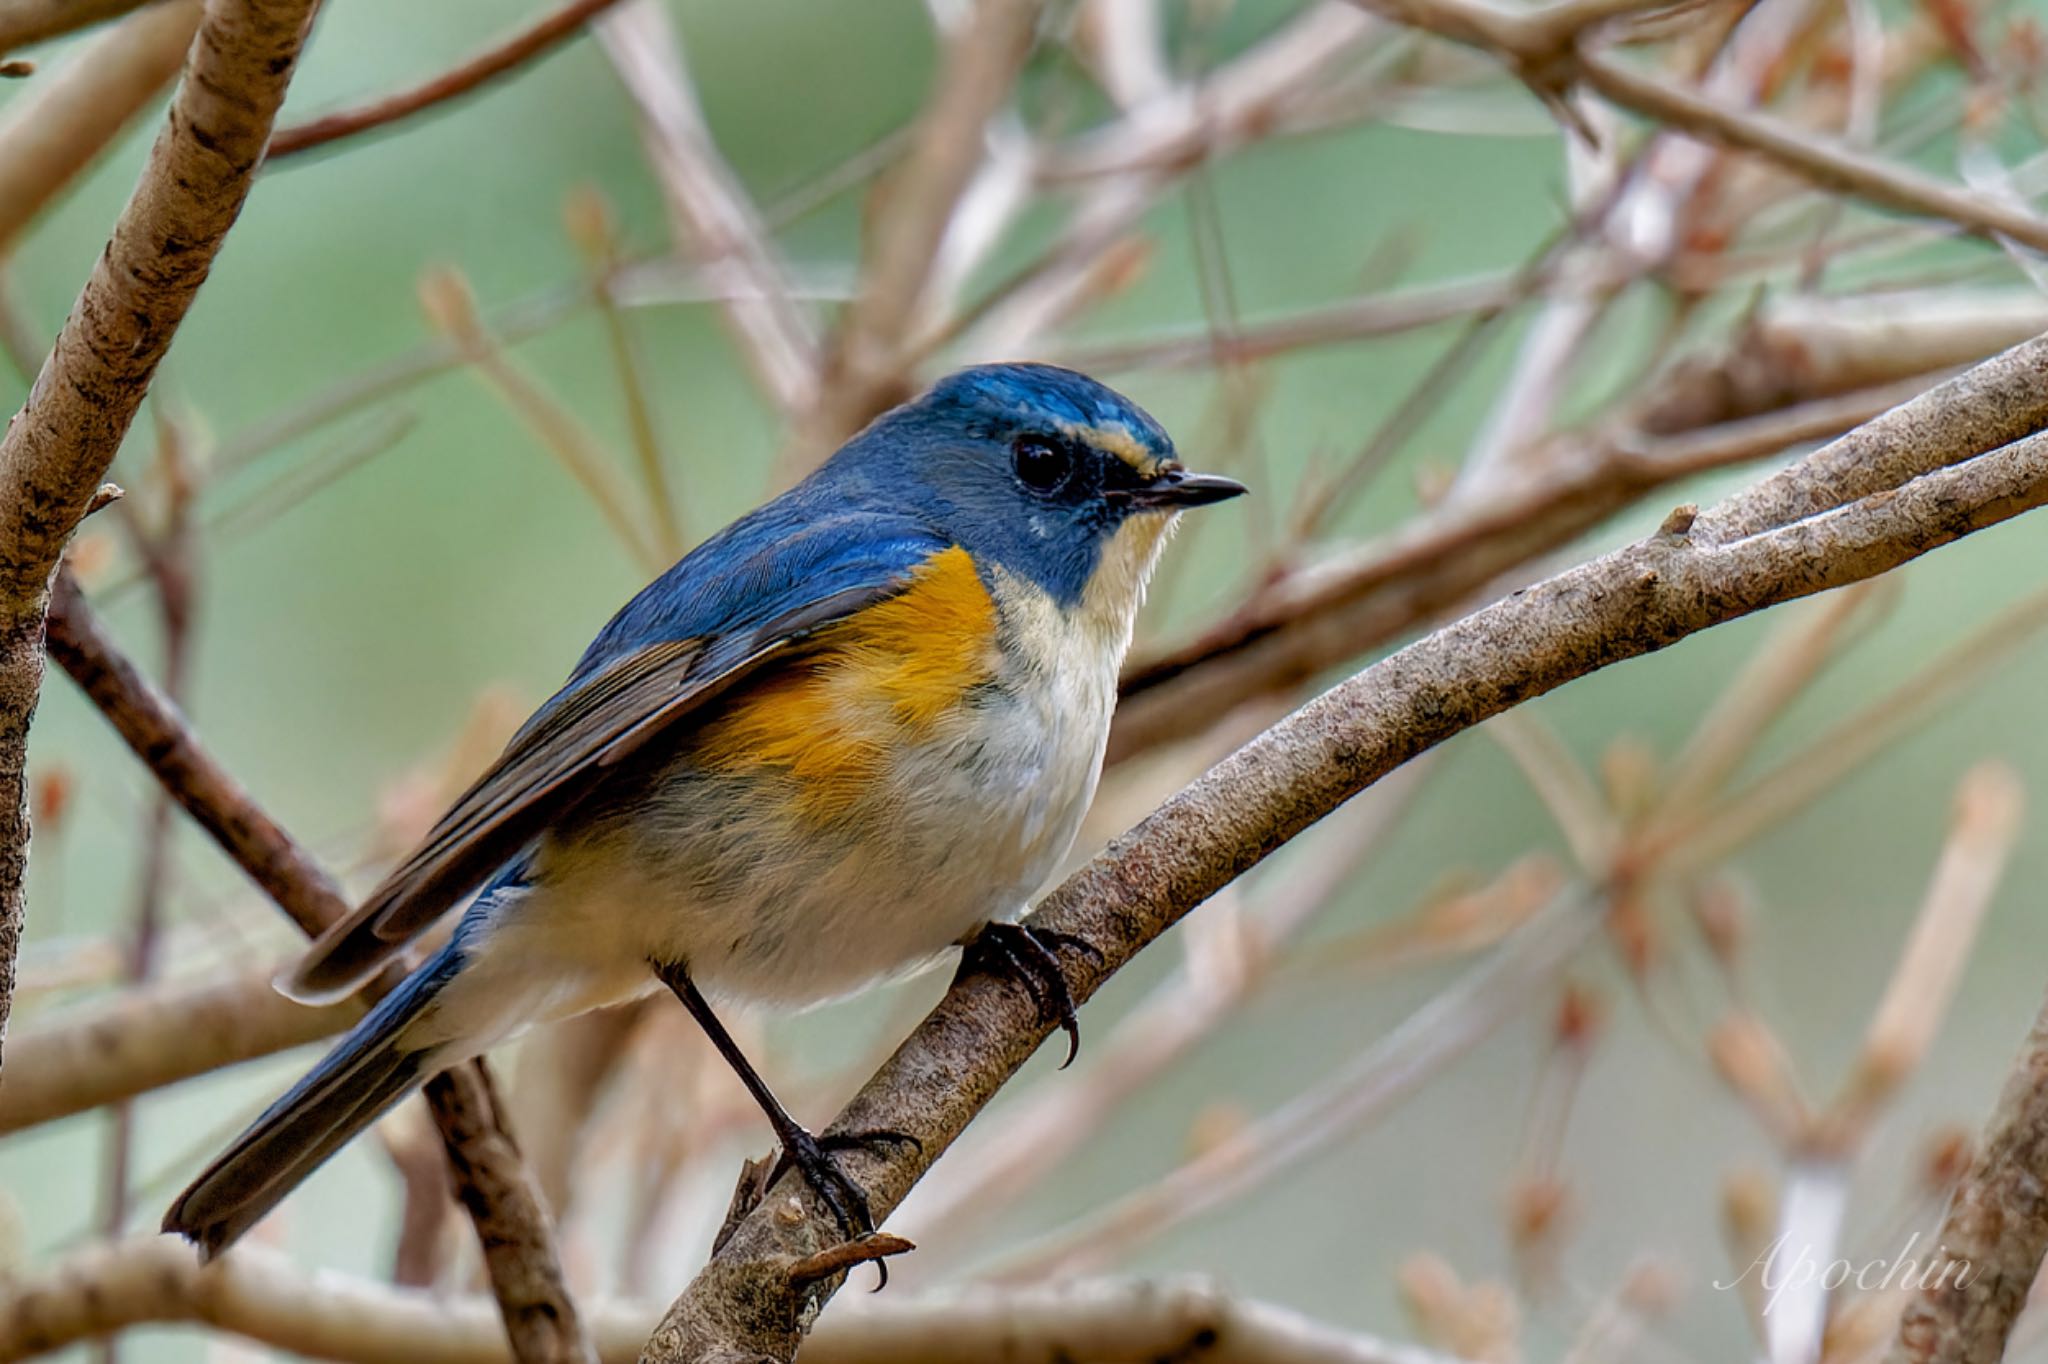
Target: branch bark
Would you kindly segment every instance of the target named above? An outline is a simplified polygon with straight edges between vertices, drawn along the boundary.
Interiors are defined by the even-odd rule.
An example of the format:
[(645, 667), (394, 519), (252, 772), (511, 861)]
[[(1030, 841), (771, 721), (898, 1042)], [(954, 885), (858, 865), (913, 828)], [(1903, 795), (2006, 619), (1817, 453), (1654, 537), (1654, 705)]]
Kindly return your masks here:
[(215, 841), (229, 857), (310, 938), (347, 912), (344, 891), (309, 854), (262, 810), (238, 781), (202, 747), (173, 703), (109, 637), (69, 571), (59, 572), (50, 597), (46, 644), (50, 656), (69, 675), (175, 800)]
[[(1391, 769), (1489, 717), (1605, 666), (1663, 648), (1695, 632), (1785, 601), (1870, 578), (1961, 537), (2048, 501), (2048, 433), (1986, 448), (2019, 406), (1984, 413), (1971, 397), (2024, 377), (2047, 402), (2048, 341), (2036, 341), (1989, 362), (1972, 378), (1867, 426), (1705, 514), (1679, 508), (1656, 535), (1512, 595), (1398, 652), (1310, 702), (1189, 786), (1047, 897), (1034, 921), (1089, 946), (1064, 958), (1075, 998), (1084, 1000), (1186, 912)], [(921, 1145), (847, 1158), (878, 1214), (886, 1215), (1048, 1033), (1022, 992), (979, 974), (960, 982), (835, 1120), (832, 1132), (897, 1131)], [(788, 1266), (834, 1240), (832, 1221), (788, 1178), (747, 1217), (665, 1316), (641, 1358), (652, 1363), (793, 1359), (805, 1323), (829, 1298), (834, 1285), (793, 1286)]]
[(1498, 496), (1452, 504), (1384, 540), (1284, 578), (1199, 638), (1127, 668), (1106, 756), (1112, 764), (1186, 734), (1186, 715), (1217, 715), (1256, 697), (1285, 691), (1436, 619), (1520, 567), (1572, 541), (1657, 488), (1687, 476), (1780, 452), (1788, 446), (1834, 435), (1921, 392), (1930, 380), (1921, 378), (1798, 405), (1781, 413), (1730, 422), (1650, 442), (1628, 432), (1559, 448), (1542, 475), (1505, 488)]
[(2016, 1057), (1974, 1162), (1952, 1196), (1933, 1255), (1915, 1282), (1918, 1288), (1906, 1306), (1885, 1364), (1998, 1364), (2048, 1251), (2048, 1007), (2043, 1007)]

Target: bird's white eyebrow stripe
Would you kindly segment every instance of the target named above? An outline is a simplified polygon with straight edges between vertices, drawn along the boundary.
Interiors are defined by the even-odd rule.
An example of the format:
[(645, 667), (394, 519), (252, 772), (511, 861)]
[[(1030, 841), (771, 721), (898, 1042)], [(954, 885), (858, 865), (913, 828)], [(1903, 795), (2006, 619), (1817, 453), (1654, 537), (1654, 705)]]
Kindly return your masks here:
[(1123, 423), (1101, 425), (1069, 422), (1059, 422), (1059, 428), (1062, 433), (1118, 458), (1140, 473), (1149, 477), (1157, 472), (1162, 459)]

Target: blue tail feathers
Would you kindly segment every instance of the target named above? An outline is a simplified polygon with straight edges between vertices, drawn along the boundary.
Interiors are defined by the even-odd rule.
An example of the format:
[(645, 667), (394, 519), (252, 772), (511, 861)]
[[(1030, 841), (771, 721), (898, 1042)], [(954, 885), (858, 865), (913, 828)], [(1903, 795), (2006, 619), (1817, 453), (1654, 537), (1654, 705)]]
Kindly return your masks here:
[(430, 1076), (431, 1052), (401, 1048), (401, 1034), (463, 965), (459, 944), (451, 942), (383, 999), (304, 1077), (262, 1115), (177, 1198), (164, 1217), (163, 1230), (187, 1236), (208, 1259), (227, 1248), (343, 1145)]

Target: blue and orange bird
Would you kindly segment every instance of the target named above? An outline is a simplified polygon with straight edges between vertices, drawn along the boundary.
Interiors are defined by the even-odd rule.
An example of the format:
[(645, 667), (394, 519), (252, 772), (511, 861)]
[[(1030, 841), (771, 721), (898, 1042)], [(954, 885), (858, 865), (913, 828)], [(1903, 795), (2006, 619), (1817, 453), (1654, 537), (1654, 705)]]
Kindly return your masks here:
[(801, 484), (722, 530), (644, 589), (600, 631), (565, 684), (364, 903), (316, 941), (282, 986), (309, 1003), (352, 993), (474, 891), (448, 942), (416, 968), (177, 1198), (163, 1222), (212, 1256), (228, 1246), (353, 1136), (435, 1073), (478, 1054), (516, 1030), (669, 985), (750, 1087), (783, 1147), (850, 1235), (873, 1229), (863, 1193), (826, 1149), (784, 1111), (711, 1011), (712, 997), (798, 1007), (849, 993), (963, 945), (1013, 974), (1074, 1039), (1072, 1004), (1052, 945), (1014, 921), (1066, 855), (1097, 783), (1122, 661), (1149, 575), (1180, 511), (1242, 494), (1234, 480), (1185, 472), (1164, 429), (1135, 404), (1078, 372), (1012, 363), (964, 370), (872, 423)]

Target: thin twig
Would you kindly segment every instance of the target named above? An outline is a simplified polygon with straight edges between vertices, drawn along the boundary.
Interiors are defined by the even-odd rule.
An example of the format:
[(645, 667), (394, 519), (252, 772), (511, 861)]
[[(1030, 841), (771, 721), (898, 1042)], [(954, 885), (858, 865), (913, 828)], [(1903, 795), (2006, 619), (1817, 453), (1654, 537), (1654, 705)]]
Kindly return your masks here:
[[(1530, 12), (1509, 11), (1486, 0), (1356, 0), (1375, 13), (1502, 56), (1538, 90), (1558, 92), (1577, 80), (1614, 102), (1691, 135), (1722, 145), (1760, 154), (1823, 189), (1852, 194), (1882, 207), (1947, 220), (1974, 234), (1994, 238), (2002, 236), (2037, 249), (2048, 249), (2048, 221), (2003, 201), (1968, 192), (1921, 173), (1761, 115), (1723, 105), (1669, 80), (1645, 75), (1607, 57), (1579, 48), (1589, 7), (1567, 0)], [(1657, 4), (1617, 0), (1611, 12), (1655, 8)]]
[(909, 149), (887, 184), (864, 249), (860, 293), (845, 315), (824, 368), (822, 384), (795, 437), (790, 469), (807, 468), (877, 413), (907, 396), (908, 380), (903, 368), (905, 342), (915, 334), (928, 285), (951, 219), (982, 161), (987, 124), (1009, 95), (1029, 52), (1043, 0), (980, 0), (954, 32), (945, 35), (939, 72)]
[(271, 162), (391, 125), (459, 98), (547, 54), (580, 31), (586, 22), (618, 0), (570, 0), (441, 74), (415, 85), (350, 108), (279, 129), (271, 141), (266, 160)]

